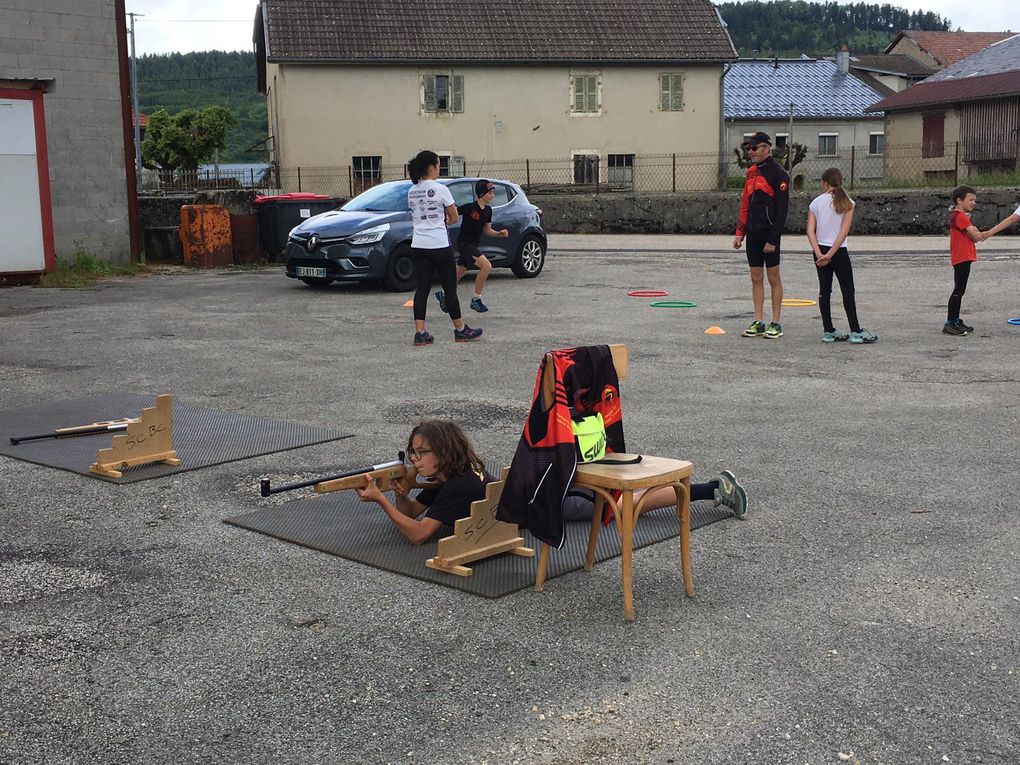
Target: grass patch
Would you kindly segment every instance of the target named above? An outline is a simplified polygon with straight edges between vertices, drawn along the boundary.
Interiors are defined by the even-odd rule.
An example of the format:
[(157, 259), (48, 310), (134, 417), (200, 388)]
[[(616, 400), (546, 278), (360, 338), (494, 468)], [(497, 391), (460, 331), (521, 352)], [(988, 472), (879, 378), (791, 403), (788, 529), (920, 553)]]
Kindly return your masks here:
[(145, 267), (136, 263), (116, 264), (105, 261), (84, 249), (82, 243), (76, 242), (75, 253), (68, 259), (58, 257), (54, 269), (40, 278), (40, 285), (45, 287), (68, 288), (79, 288), (92, 286), (101, 279), (117, 276), (133, 276), (144, 271)]

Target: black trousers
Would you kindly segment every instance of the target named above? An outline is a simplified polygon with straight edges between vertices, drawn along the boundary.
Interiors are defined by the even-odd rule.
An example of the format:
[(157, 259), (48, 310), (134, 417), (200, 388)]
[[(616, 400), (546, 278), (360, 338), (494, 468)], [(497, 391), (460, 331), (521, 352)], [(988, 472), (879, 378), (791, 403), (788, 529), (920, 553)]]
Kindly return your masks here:
[(417, 285), (413, 306), (414, 319), (424, 321), (434, 277), (438, 275), (443, 289), (450, 318), (455, 321), (461, 318), (461, 311), (456, 286), (456, 269), (453, 250), (448, 246), (443, 248), (433, 249), (412, 248), (411, 252), (414, 259)]
[(953, 266), (954, 272), (954, 289), (950, 297), (948, 304), (948, 312), (947, 321), (952, 322), (959, 319), (961, 307), (962, 298), (965, 294), (971, 268), (972, 261), (967, 261)]
[(842, 295), (843, 303), (851, 332), (860, 332), (861, 328), (859, 324), (855, 300), (855, 291), (852, 267), (848, 252), (845, 247), (840, 247), (826, 266), (816, 268), (819, 282), (819, 308), (822, 316), (824, 332), (835, 332), (831, 314), (830, 300), (833, 276), (837, 279)]

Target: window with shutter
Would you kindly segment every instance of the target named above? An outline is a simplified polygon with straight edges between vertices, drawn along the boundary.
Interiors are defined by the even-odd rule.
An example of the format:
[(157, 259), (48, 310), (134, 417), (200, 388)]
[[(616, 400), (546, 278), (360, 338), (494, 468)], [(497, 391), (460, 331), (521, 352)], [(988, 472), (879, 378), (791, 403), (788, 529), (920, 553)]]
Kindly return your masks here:
[(660, 78), (660, 110), (665, 111), (679, 111), (683, 110), (683, 81), (684, 75), (681, 73), (661, 73)]
[(944, 112), (922, 114), (922, 156), (926, 158), (944, 157), (944, 126), (945, 116)]
[(426, 112), (436, 112), (436, 77), (433, 75), (427, 75), (423, 77), (423, 110)]
[(462, 113), (464, 110), (464, 77), (461, 75), (454, 75), (451, 79), (451, 111), (455, 113)]
[(571, 112), (577, 114), (596, 114), (601, 112), (600, 85), (600, 77), (596, 75), (585, 75), (575, 75), (570, 78), (571, 88)]

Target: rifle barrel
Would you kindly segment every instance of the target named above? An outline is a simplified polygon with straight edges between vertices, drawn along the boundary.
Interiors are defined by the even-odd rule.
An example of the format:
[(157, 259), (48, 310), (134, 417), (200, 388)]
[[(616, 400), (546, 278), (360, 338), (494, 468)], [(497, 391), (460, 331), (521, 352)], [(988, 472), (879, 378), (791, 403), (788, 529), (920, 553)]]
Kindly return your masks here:
[(331, 475), (315, 478), (274, 487), (272, 487), (270, 479), (260, 479), (260, 494), (264, 497), (283, 492), (316, 485), (320, 483), (399, 466), (404, 464), (402, 459)]
[(17, 445), (23, 442), (47, 439), (69, 438), (118, 430), (123, 430), (127, 428), (128, 422), (91, 427), (86, 426), (65, 431), (59, 430), (50, 433), (19, 437), (10, 437), (10, 444)]

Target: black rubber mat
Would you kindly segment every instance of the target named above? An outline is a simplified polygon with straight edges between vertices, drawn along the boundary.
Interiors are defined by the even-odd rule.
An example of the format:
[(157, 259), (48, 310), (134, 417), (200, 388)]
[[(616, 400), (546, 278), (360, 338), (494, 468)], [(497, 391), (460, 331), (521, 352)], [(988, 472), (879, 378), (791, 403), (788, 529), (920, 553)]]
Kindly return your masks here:
[(10, 438), (45, 433), (53, 429), (125, 417), (138, 417), (142, 408), (154, 406), (156, 396), (118, 393), (53, 402), (44, 406), (0, 412), (0, 454), (117, 483), (131, 483), (229, 462), (349, 437), (353, 434), (237, 413), (206, 409), (174, 400), (174, 448), (182, 462), (176, 466), (157, 463), (126, 468), (122, 479), (108, 478), (90, 472), (88, 468), (96, 459), (98, 449), (110, 447), (113, 433), (25, 442), (17, 445), (10, 444)]
[[(474, 574), (464, 577), (427, 568), (424, 561), (436, 554), (435, 540), (419, 546), (409, 544), (377, 506), (361, 502), (353, 491), (346, 491), (297, 500), (226, 519), (226, 523), (388, 571), (444, 585), (489, 598), (496, 598), (534, 585), (538, 544), (525, 530), (526, 545), (536, 550), (534, 559), (505, 554), (470, 564)], [(550, 551), (547, 580), (582, 568), (587, 549), (589, 522), (568, 523), (563, 548)], [(679, 523), (674, 513), (663, 510), (646, 514), (639, 519), (634, 532), (635, 549), (672, 538), (677, 550), (677, 569), (679, 578)], [(713, 507), (711, 502), (692, 503), (692, 530), (733, 516), (728, 507)], [(620, 555), (620, 543), (614, 526), (601, 529), (595, 560), (602, 561)]]

